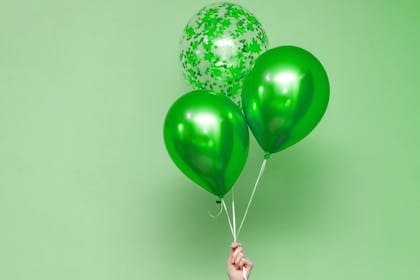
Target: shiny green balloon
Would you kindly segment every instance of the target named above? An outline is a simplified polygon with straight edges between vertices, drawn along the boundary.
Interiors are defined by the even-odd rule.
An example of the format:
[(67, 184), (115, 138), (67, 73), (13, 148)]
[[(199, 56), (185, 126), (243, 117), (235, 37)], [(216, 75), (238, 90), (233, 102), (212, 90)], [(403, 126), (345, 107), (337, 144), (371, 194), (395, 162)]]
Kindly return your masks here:
[(242, 171), (248, 155), (249, 145), (249, 134), (246, 122), (239, 108), (223, 94), (216, 94), (209, 91), (200, 90), (188, 93), (178, 99), (168, 111), (164, 124), (164, 141), (169, 155), (180, 170), (193, 181), (211, 193), (221, 198), (230, 190)]
[(292, 46), (283, 46), (269, 50), (261, 55), (257, 60), (254, 67), (245, 79), (242, 94), (243, 109), (248, 123), (260, 146), (269, 154), (280, 151), (298, 142), (308, 135), (320, 121), (326, 110), (329, 99), (329, 81), (325, 70), (317, 58), (307, 51), (301, 48)]

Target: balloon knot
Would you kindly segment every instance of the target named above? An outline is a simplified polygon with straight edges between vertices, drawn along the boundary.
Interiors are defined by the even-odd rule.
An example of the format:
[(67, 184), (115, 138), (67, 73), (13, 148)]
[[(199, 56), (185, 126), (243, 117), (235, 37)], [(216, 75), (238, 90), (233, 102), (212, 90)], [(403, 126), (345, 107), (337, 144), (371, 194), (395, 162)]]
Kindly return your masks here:
[(220, 204), (221, 203), (221, 199), (219, 199), (215, 201), (217, 202), (215, 203)]
[(264, 159), (268, 160), (270, 158), (271, 154), (270, 152), (265, 152), (264, 157)]

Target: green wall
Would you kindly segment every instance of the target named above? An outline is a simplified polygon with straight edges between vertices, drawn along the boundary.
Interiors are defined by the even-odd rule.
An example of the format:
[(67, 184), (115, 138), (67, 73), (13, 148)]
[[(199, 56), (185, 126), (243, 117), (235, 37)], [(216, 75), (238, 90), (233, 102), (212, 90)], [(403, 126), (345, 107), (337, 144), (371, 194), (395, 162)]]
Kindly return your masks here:
[[(0, 0), (0, 280), (34, 280), (225, 279), (225, 261), (231, 239), (225, 216), (212, 220), (206, 212), (216, 210), (215, 199), (184, 177), (171, 161), (163, 145), (162, 124), (167, 108), (189, 88), (182, 78), (178, 58), (178, 41), (182, 28), (193, 14), (208, 1), (107, 0), (103, 1)], [(334, 279), (420, 279), (420, 221), (419, 123), (420, 1), (400, 1), (284, 1), (261, 0), (238, 2), (256, 14), (268, 33), (272, 47), (287, 44), (298, 45), (311, 51), (321, 60), (330, 76), (331, 100), (325, 117), (313, 133), (297, 145), (271, 158), (240, 240), (256, 266), (251, 279), (319, 280)], [(252, 138), (250, 157), (236, 187), (238, 212), (243, 210), (262, 158), (262, 152)]]

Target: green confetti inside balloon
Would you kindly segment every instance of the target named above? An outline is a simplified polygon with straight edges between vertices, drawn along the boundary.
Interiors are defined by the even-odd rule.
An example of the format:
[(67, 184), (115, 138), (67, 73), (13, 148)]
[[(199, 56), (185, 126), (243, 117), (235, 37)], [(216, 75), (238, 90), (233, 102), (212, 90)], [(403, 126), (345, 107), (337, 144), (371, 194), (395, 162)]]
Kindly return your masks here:
[(258, 56), (268, 48), (268, 40), (266, 34), (258, 20), (249, 12), (237, 4), (221, 2), (209, 5), (201, 9), (189, 22), (182, 33), (180, 45), (180, 59), (185, 77), (194, 89), (205, 89), (224, 94), (241, 107), (241, 100), (240, 95), (244, 77), (249, 72)]

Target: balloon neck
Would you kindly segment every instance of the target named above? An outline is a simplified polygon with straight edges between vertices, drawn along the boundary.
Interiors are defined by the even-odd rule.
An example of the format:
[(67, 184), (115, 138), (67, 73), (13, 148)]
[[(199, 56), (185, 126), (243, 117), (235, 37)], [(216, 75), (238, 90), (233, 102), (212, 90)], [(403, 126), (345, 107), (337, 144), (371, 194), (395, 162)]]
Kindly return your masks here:
[(220, 198), (216, 200), (217, 205), (218, 204), (221, 204), (221, 198)]
[(270, 158), (271, 154), (270, 152), (265, 152), (264, 157), (265, 160), (268, 160)]

